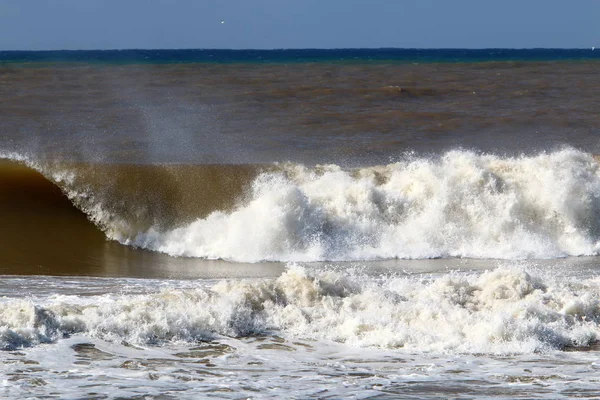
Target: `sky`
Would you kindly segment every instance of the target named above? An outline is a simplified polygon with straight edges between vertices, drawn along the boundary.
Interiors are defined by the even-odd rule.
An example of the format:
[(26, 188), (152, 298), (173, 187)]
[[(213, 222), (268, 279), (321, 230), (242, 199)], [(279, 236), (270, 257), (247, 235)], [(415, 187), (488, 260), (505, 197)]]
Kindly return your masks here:
[(0, 50), (119, 49), (147, 48), (156, 49), (204, 48), (235, 49), (307, 48), (364, 48), (369, 47), (430, 48), (577, 48), (600, 47), (600, 0), (505, 0), (501, 1), (481, 0), (0, 0)]

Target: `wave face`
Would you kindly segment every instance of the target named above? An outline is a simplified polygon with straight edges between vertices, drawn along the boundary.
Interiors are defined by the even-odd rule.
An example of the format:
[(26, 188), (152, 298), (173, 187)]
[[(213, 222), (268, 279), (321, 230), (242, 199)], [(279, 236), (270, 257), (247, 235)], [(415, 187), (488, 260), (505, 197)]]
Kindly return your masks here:
[(478, 274), (449, 274), (441, 276), (368, 276), (357, 272), (328, 270), (312, 271), (308, 268), (292, 265), (276, 280), (225, 280), (206, 287), (164, 289), (156, 293), (139, 295), (111, 294), (92, 296), (52, 296), (44, 300), (4, 299), (0, 311), (0, 347), (10, 349), (52, 342), (69, 335), (80, 334), (109, 341), (153, 345), (177, 341), (192, 342), (229, 337), (281, 334), (285, 337), (335, 341), (362, 347), (402, 348), (409, 351), (504, 354), (544, 352), (593, 344), (599, 339), (599, 283), (597, 279), (560, 278), (529, 273), (519, 267), (503, 267)]
[(157, 165), (29, 164), (40, 171), (60, 188), (109, 238), (128, 245), (166, 253), (175, 256), (221, 259), (244, 262), (280, 261), (368, 260), (373, 259), (458, 257), (507, 259), (548, 258), (598, 254), (600, 247), (600, 175), (597, 162), (592, 155), (571, 148), (532, 156), (504, 157), (477, 154), (469, 151), (451, 151), (437, 158), (406, 157), (388, 165), (349, 169), (334, 165), (310, 167), (297, 164), (278, 164), (270, 166), (231, 165)]

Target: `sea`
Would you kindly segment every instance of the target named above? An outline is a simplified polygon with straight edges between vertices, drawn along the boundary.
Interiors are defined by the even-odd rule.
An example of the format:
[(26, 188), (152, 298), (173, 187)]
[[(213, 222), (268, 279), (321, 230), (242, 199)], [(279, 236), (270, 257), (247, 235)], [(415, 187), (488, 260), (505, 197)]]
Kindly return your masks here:
[(600, 398), (600, 52), (592, 49), (430, 49), (40, 51), (0, 51), (0, 399), (363, 399)]

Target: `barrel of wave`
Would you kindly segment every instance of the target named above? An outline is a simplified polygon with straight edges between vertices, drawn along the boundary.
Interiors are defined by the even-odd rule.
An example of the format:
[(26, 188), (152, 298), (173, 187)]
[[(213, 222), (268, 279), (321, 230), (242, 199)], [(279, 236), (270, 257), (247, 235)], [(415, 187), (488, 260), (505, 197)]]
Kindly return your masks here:
[(250, 184), (261, 168), (256, 166), (178, 165), (120, 165), (56, 162), (43, 164), (20, 158), (11, 157), (0, 160), (0, 274), (90, 275), (122, 275), (121, 269), (130, 267), (131, 262), (139, 264), (156, 262), (160, 257), (110, 241), (111, 234), (125, 237), (152, 226), (167, 229), (207, 215), (212, 211), (232, 209), (243, 196), (246, 186)]
[(22, 164), (6, 160), (0, 160), (0, 222), (0, 273), (25, 274), (51, 274), (57, 269), (75, 272), (81, 265), (80, 261), (96, 258), (105, 244), (105, 236), (87, 218), (85, 214), (76, 208), (57, 186), (40, 173)]

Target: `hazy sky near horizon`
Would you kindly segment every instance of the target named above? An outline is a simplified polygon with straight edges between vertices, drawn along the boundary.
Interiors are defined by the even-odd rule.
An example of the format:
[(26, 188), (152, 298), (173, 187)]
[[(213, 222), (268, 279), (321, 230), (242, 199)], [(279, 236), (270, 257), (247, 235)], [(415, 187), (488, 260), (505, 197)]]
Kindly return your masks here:
[(159, 48), (229, 48), (233, 49), (387, 47), (422, 48), (531, 48), (536, 47), (575, 48), (600, 47), (600, 0), (512, 0), (496, 1), (472, 0), (169, 0), (0, 0), (0, 50), (104, 49)]

